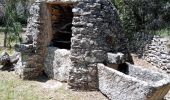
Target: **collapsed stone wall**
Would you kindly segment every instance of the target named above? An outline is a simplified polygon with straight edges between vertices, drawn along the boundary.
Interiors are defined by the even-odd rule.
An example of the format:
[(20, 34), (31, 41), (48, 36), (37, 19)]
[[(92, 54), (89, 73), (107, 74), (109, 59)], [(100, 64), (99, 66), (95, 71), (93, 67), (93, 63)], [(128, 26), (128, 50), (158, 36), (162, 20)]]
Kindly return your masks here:
[(150, 35), (142, 33), (136, 33), (134, 37), (131, 45), (130, 46), (132, 47), (131, 50), (133, 49), (133, 53), (134, 52), (139, 55), (139, 57), (143, 58), (144, 59), (152, 64), (157, 67), (167, 72), (168, 73), (170, 73), (170, 38), (168, 37), (163, 37), (155, 35)]

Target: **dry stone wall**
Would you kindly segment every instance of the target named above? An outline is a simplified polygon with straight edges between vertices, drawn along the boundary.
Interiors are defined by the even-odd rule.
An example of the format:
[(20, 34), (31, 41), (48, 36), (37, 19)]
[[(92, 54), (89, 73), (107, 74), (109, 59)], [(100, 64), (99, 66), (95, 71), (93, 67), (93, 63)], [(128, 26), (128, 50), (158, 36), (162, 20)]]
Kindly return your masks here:
[(132, 43), (130, 47), (134, 48), (133, 49), (133, 53), (134, 52), (139, 55), (139, 57), (143, 58), (144, 59), (152, 64), (157, 67), (167, 72), (168, 73), (170, 73), (170, 38), (168, 37), (163, 37), (154, 35), (150, 35), (142, 33), (136, 33), (134, 37)]
[(170, 38), (162, 38), (158, 36), (155, 36), (152, 40), (151, 44), (148, 45), (144, 54), (144, 59), (145, 59), (149, 62), (161, 69), (167, 71), (165, 72), (170, 73), (170, 47), (167, 45), (170, 45)]
[(112, 4), (110, 0), (37, 0), (30, 9), (30, 14), (31, 16), (28, 21), (27, 32), (27, 37), (24, 43), (20, 46), (20, 50), (22, 53), (22, 65), (19, 69), (19, 73), (22, 78), (29, 79), (34, 78), (42, 74), (44, 68), (48, 75), (48, 70), (44, 67), (44, 63), (48, 47), (52, 38), (51, 24), (48, 18), (48, 3), (58, 3), (56, 2), (63, 3), (73, 3), (72, 13), (73, 12), (72, 30), (71, 47), (71, 55), (70, 59), (72, 63), (68, 81), (71, 87), (77, 89), (83, 89), (94, 90), (98, 89), (97, 67), (97, 63), (105, 63), (107, 59), (107, 52), (122, 52), (126, 55), (127, 48), (126, 47), (127, 40), (124, 35), (123, 32), (120, 20), (118, 16), (116, 8)]
[(42, 34), (43, 29), (40, 25), (41, 15), (40, 13), (41, 9), (41, 4), (40, 2), (36, 2), (31, 6), (30, 11), (30, 16), (31, 16), (28, 20), (28, 22), (26, 34), (26, 39), (24, 39), (24, 43), (20, 45), (19, 50), (20, 52), (21, 50), (21, 61), (19, 65), (20, 66), (16, 68), (16, 73), (20, 75), (23, 79), (32, 79), (42, 74), (43, 68), (43, 62), (42, 64), (44, 58), (42, 57), (42, 53), (44, 53), (42, 47), (40, 50), (39, 48), (43, 45), (39, 43), (43, 41), (41, 32)]
[(72, 32), (73, 36), (71, 40), (72, 45), (71, 46), (71, 59), (73, 68), (70, 72), (69, 83), (72, 87), (80, 89), (96, 89), (98, 88), (97, 67), (97, 63), (103, 63), (106, 61), (107, 57), (107, 52), (111, 51), (109, 52), (123, 51), (124, 47), (126, 47), (123, 41), (124, 36), (123, 33), (121, 24), (116, 10), (109, 0), (84, 0), (86, 1), (79, 2), (74, 6), (73, 11), (72, 9), (74, 15), (73, 20), (73, 25), (72, 29), (73, 33)]

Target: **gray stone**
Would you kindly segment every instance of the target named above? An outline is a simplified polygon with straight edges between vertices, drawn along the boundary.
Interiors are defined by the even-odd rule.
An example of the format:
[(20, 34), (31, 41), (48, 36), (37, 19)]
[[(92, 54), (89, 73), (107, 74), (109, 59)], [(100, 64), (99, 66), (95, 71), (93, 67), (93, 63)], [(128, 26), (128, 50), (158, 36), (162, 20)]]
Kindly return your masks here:
[(44, 69), (47, 75), (48, 76), (53, 79), (60, 81), (64, 81), (67, 82), (69, 76), (69, 72), (71, 68), (72, 64), (70, 59), (70, 55), (71, 55), (69, 50), (64, 49), (60, 49), (53, 47), (49, 47), (47, 52), (46, 55), (45, 61), (45, 65)]
[(1, 65), (5, 65), (6, 63), (10, 62), (10, 57), (8, 53), (7, 52), (3, 52), (0, 57), (0, 63)]
[[(128, 66), (130, 66), (129, 68), (130, 70), (128, 75), (125, 75), (125, 74), (118, 71), (110, 68), (102, 64), (98, 64), (97, 66), (98, 68), (99, 86), (99, 90), (109, 98), (109, 99), (114, 100), (162, 100), (169, 90), (170, 88), (170, 82), (169, 77), (165, 74), (164, 74), (157, 72), (150, 71), (146, 69), (143, 69), (139, 67), (131, 65)], [(140, 71), (138, 72), (135, 71)]]
[[(168, 44), (170, 41), (170, 39), (167, 37), (162, 37), (154, 35), (153, 35), (142, 33), (138, 32), (140, 33), (135, 34), (134, 39), (133, 37), (134, 41), (130, 43), (132, 43), (133, 44), (129, 44), (131, 49), (129, 50), (133, 51), (142, 58), (143, 58), (154, 65), (163, 70), (166, 72), (168, 68), (167, 69), (168, 65), (168, 64), (170, 61), (169, 56), (170, 58), (170, 53), (167, 52), (169, 52), (168, 48)], [(165, 67), (162, 67), (163, 66)]]
[(107, 63), (112, 64), (118, 64), (125, 63), (125, 58), (124, 54), (120, 53), (115, 53), (117, 54), (111, 53), (107, 53)]
[(17, 63), (18, 59), (16, 55), (12, 57), (11, 58), (7, 52), (3, 52), (1, 56), (0, 57), (0, 65), (2, 65), (1, 69), (0, 70), (6, 71), (4, 70), (13, 71), (14, 69), (14, 63)]
[[(68, 84), (75, 89), (85, 89), (93, 90), (98, 89), (97, 72), (97, 63), (102, 63), (107, 61), (107, 52), (122, 52), (125, 56), (127, 53), (127, 46), (126, 48), (127, 40), (125, 37), (121, 23), (118, 15), (117, 10), (110, 0), (36, 0), (30, 8), (30, 17), (28, 20), (26, 35), (26, 39), (24, 43), (19, 46), (20, 48), (22, 59), (20, 65), (21, 70), (18, 70), (20, 76), (26, 79), (36, 78), (38, 76), (42, 74), (44, 69), (48, 76), (56, 80), (65, 81), (68, 79)], [(46, 5), (48, 4), (46, 3), (55, 4), (59, 1), (59, 5), (65, 9), (63, 4), (68, 5), (70, 11), (68, 15), (62, 15), (68, 17), (70, 26), (71, 24), (71, 32), (66, 32), (72, 36), (64, 36), (63, 35), (63, 39), (60, 39), (60, 34), (63, 25), (67, 26), (68, 23), (65, 23), (66, 19), (63, 19), (66, 17), (59, 18), (58, 13), (54, 15), (54, 12), (49, 12), (52, 7)], [(49, 47), (58, 46), (64, 46), (56, 43), (64, 41), (70, 48), (64, 48), (66, 49), (70, 49), (70, 59), (67, 54), (63, 53), (63, 54), (67, 55), (64, 62), (64, 56), (60, 50), (57, 54), (51, 47), (51, 52)], [(70, 61), (72, 62), (72, 66), (70, 71), (68, 70), (70, 66)], [(71, 41), (65, 41), (68, 37), (71, 37)], [(68, 64), (63, 63), (68, 61)], [(67, 78), (68, 74), (69, 71), (69, 78)], [(66, 29), (64, 32), (68, 31)], [(60, 13), (64, 14), (59, 11)]]

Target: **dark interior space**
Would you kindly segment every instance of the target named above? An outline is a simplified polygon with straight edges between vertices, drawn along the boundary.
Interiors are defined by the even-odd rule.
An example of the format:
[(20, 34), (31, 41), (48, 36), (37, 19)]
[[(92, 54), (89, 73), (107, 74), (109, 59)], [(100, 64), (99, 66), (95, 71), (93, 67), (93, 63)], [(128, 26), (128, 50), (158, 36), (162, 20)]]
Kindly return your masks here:
[(125, 74), (129, 74), (129, 68), (127, 64), (125, 63), (121, 63), (123, 64), (119, 64), (118, 67), (118, 71), (119, 71)]
[(51, 16), (52, 26), (53, 34), (53, 38), (50, 44), (51, 46), (60, 48), (61, 49), (69, 49), (71, 48), (71, 44), (72, 30), (71, 31), (72, 23), (73, 16), (72, 9), (72, 5), (70, 4), (54, 4), (56, 5), (51, 5)]

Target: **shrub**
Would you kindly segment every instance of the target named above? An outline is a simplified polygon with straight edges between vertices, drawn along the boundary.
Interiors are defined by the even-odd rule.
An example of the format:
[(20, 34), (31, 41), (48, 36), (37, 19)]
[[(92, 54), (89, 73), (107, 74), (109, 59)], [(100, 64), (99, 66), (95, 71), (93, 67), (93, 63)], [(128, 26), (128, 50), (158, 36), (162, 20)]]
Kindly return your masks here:
[(164, 28), (168, 22), (170, 17), (170, 1), (168, 0), (112, 0), (112, 1), (115, 5), (118, 10), (120, 17), (122, 21), (123, 25), (125, 29), (125, 32), (129, 34), (132, 34), (138, 31), (145, 30), (155, 30), (157, 29)]

